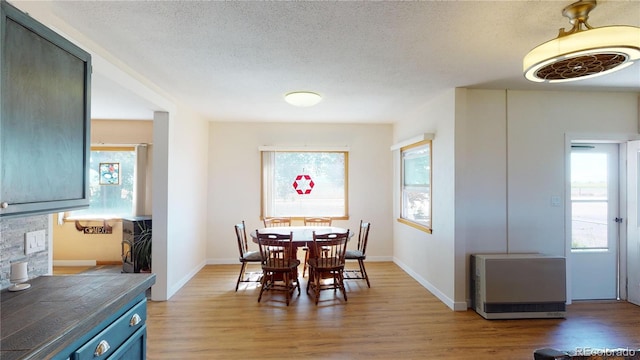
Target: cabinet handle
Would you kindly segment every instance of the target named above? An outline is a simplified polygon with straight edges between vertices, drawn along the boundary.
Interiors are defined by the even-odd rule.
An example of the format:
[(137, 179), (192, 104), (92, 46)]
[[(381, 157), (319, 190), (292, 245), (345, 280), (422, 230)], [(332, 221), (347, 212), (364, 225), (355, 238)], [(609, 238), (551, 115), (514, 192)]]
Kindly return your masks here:
[(2, 202), (1, 204), (0, 202), (0, 208), (5, 209), (10, 205), (6, 202)]
[(94, 356), (101, 356), (107, 352), (110, 348), (110, 347), (109, 343), (105, 340), (101, 340), (99, 344), (98, 344), (94, 353)]
[(142, 320), (140, 316), (136, 313), (131, 317), (130, 322), (130, 327), (138, 325)]

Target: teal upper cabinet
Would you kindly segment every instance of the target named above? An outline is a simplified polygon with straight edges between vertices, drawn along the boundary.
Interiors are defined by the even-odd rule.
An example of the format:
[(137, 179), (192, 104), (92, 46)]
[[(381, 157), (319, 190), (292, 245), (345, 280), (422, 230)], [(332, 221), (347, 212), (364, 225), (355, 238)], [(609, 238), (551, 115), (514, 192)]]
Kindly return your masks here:
[(1, 11), (0, 22), (0, 184), (0, 217), (47, 213), (85, 207), (89, 205), (88, 164), (90, 145), (90, 95), (91, 55), (6, 2), (0, 0)]

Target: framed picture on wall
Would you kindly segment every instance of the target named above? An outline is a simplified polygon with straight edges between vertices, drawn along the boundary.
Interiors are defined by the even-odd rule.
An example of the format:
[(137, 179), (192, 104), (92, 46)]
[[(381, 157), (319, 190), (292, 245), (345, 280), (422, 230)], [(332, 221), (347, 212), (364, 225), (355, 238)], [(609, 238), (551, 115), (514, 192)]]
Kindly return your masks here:
[(120, 185), (120, 163), (113, 163), (99, 163), (99, 185)]

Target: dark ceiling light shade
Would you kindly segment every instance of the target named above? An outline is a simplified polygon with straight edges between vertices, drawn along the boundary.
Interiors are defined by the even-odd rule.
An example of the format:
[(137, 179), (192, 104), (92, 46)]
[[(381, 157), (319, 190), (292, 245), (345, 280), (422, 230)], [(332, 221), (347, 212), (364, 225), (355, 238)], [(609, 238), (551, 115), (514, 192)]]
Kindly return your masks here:
[(291, 92), (285, 95), (285, 101), (290, 104), (295, 106), (302, 107), (306, 107), (313, 106), (319, 103), (323, 99), (320, 95), (316, 93), (307, 91), (299, 91), (295, 92)]
[(561, 28), (557, 38), (544, 43), (531, 50), (523, 59), (523, 68), (525, 77), (530, 81), (551, 83), (571, 81), (586, 79), (617, 71), (631, 65), (640, 58), (640, 28), (632, 26), (609, 26), (597, 28), (591, 27), (587, 22), (589, 12), (596, 7), (596, 0), (581, 0), (565, 7), (561, 13), (568, 18), (573, 26), (568, 32)]

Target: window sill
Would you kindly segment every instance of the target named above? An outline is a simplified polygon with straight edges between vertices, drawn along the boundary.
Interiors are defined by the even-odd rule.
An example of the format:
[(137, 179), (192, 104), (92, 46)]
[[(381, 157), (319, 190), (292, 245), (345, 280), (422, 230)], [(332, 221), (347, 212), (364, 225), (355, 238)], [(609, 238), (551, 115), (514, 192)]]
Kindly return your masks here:
[(605, 253), (609, 252), (609, 249), (603, 248), (572, 248), (571, 251), (573, 253)]
[(398, 218), (397, 220), (398, 222), (409, 226), (425, 232), (431, 234), (432, 234), (432, 229), (428, 227), (409, 220), (402, 218)]
[(107, 221), (112, 221), (121, 222), (123, 218), (119, 217), (107, 216), (91, 215), (88, 215), (84, 216), (74, 216), (66, 217), (62, 220), (65, 222), (88, 221), (102, 222)]

